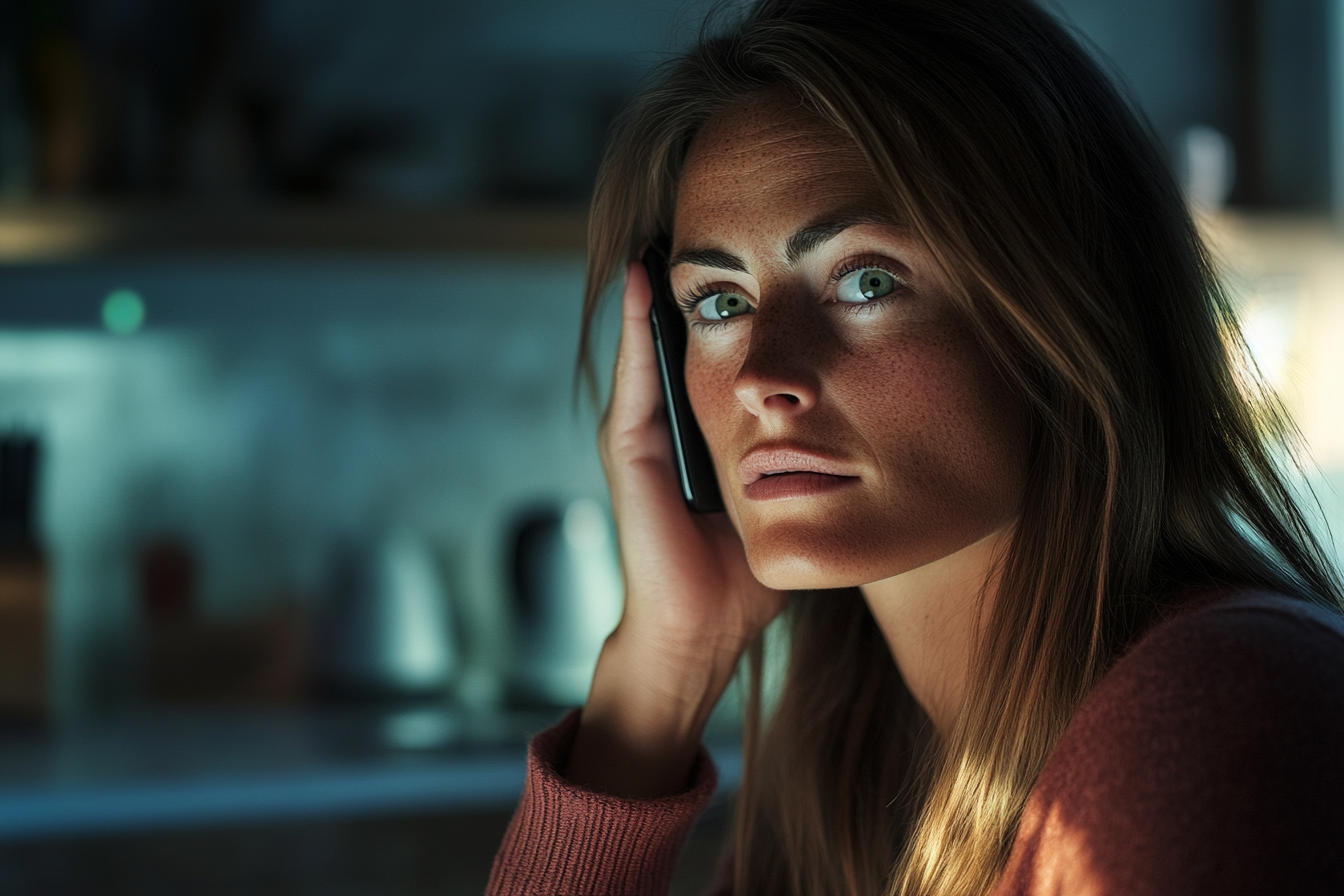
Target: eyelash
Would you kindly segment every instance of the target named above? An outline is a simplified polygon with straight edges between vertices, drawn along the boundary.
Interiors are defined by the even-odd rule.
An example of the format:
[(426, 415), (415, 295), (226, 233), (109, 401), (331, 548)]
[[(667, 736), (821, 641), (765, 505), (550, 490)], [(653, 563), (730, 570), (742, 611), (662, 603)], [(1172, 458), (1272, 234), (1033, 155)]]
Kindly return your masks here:
[(690, 292), (676, 298), (676, 303), (682, 310), (688, 321), (688, 328), (693, 328), (706, 332), (727, 326), (732, 320), (709, 321), (702, 318), (694, 312), (700, 302), (729, 290), (717, 288), (711, 283), (697, 284)]
[(677, 303), (686, 315), (692, 315), (700, 302), (725, 291), (714, 287), (710, 284), (702, 284), (695, 287), (685, 295), (677, 297)]
[[(833, 286), (846, 276), (857, 271), (874, 268), (882, 270), (892, 275), (897, 283), (897, 289), (892, 295), (863, 303), (834, 303), (843, 305), (848, 313), (863, 313), (894, 298), (906, 285), (905, 278), (892, 268), (897, 266), (879, 256), (861, 256), (846, 260), (840, 269), (828, 277), (828, 285)], [(676, 303), (688, 318), (690, 326), (707, 329), (712, 329), (726, 326), (731, 320), (714, 321), (704, 320), (694, 313), (701, 301), (727, 291), (710, 283), (695, 285), (688, 293), (676, 298)]]

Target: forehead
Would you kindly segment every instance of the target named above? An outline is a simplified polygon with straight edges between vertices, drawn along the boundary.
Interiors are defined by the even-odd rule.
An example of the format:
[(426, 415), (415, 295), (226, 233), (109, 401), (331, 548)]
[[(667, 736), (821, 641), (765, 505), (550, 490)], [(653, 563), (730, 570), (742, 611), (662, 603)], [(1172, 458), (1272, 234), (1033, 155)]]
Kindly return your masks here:
[(698, 232), (709, 226), (731, 222), (740, 227), (753, 221), (764, 225), (774, 220), (803, 220), (841, 211), (878, 211), (879, 185), (864, 154), (851, 138), (791, 98), (771, 96), (730, 107), (714, 115), (697, 134), (688, 154), (677, 197), (676, 222), (679, 243), (687, 228)]

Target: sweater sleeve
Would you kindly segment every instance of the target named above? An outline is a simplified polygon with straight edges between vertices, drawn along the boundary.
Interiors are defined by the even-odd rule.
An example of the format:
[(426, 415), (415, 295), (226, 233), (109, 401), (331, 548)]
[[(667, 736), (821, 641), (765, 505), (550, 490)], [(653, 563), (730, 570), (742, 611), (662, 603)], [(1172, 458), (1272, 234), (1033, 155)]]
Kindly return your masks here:
[(530, 745), (524, 792), (494, 862), (486, 896), (522, 896), (526, 894), (661, 896), (667, 892), (682, 846), (696, 818), (714, 793), (718, 778), (712, 760), (702, 747), (693, 769), (691, 788), (684, 793), (654, 800), (623, 799), (579, 787), (566, 781), (562, 774), (578, 728), (579, 710), (575, 710), (558, 724), (536, 736)]
[(1028, 801), (1007, 866), (994, 896), (1037, 896), (1041, 894), (1125, 894), (1129, 896), (1191, 896), (1195, 894), (1344, 893), (1344, 643), (1344, 628), (1334, 615), (1282, 597), (1249, 594), (1193, 611), (1158, 627), (1117, 663), (1081, 708), (1044, 769)]

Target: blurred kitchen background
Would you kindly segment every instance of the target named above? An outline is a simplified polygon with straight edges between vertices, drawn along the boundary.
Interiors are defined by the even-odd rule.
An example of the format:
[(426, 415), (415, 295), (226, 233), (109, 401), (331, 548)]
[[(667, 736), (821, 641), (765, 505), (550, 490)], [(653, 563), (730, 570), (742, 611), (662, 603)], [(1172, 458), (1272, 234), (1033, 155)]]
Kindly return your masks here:
[[(0, 889), (7, 893), (478, 893), (520, 786), (526, 738), (583, 700), (598, 648), (620, 612), (621, 588), (591, 406), (575, 400), (572, 375), (583, 267), (585, 207), (608, 125), (654, 64), (695, 37), (707, 0), (0, 0)], [(1078, 28), (1152, 121), (1224, 265), (1258, 363), (1301, 424), (1325, 537), (1344, 528), (1344, 352), (1344, 30), (1344, 0), (1057, 0), (1046, 5)], [(729, 698), (709, 734), (725, 783), (684, 861), (675, 892), (695, 892), (711, 872), (740, 760), (734, 755), (736, 702)], [(618, 318), (606, 315), (598, 354), (611, 358)]]

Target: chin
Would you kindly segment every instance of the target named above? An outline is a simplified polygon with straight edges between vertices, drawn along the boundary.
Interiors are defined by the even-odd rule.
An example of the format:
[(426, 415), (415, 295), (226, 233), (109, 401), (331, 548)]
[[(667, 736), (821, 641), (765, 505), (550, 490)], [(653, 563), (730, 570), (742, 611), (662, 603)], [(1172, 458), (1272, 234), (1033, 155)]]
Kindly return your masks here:
[(831, 570), (803, 562), (774, 562), (760, 565), (752, 564), (752, 570), (757, 580), (767, 587), (782, 591), (817, 590), (834, 589), (862, 583), (853, 583), (839, 582)]
[(1003, 523), (955, 528), (924, 526), (914, 531), (889, 524), (885, 526), (870, 521), (868, 525), (837, 527), (793, 523), (762, 526), (743, 534), (749, 566), (757, 580), (768, 587), (779, 590), (823, 590), (863, 586), (908, 572), (975, 544), (1002, 528)]
[(754, 577), (767, 587), (779, 590), (820, 590), (855, 587), (890, 576), (902, 570), (889, 570), (891, 556), (874, 557), (871, 552), (853, 549), (860, 546), (852, 544), (837, 545), (824, 538), (783, 539), (771, 538), (768, 546), (748, 541), (747, 558)]

